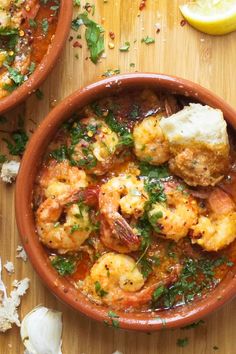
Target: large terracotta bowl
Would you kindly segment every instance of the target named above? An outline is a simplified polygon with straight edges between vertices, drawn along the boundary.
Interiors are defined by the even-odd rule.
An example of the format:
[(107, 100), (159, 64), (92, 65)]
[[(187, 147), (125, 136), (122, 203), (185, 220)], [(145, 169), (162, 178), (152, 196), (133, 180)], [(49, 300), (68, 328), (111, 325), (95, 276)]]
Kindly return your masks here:
[[(190, 97), (194, 100), (222, 110), (227, 122), (236, 129), (236, 112), (224, 101), (206, 89), (192, 82), (182, 79), (165, 75), (136, 73), (117, 76), (97, 82), (77, 91), (64, 100), (50, 112), (31, 139), (24, 155), (17, 181), (16, 190), (16, 212), (17, 222), (23, 245), (33, 266), (47, 287), (60, 299), (76, 310), (98, 321), (108, 320), (108, 308), (91, 303), (86, 297), (70, 285), (68, 281), (59, 276), (50, 264), (44, 248), (39, 241), (35, 229), (34, 215), (31, 207), (33, 186), (44, 154), (48, 146), (61, 124), (67, 120), (73, 112), (101, 97), (134, 88), (143, 87), (160, 88), (171, 93), (176, 93)], [(188, 305), (171, 310), (153, 313), (126, 313), (118, 312), (120, 327), (127, 329), (146, 331), (151, 331), (163, 328), (180, 327), (197, 320), (217, 309), (236, 295), (236, 267), (234, 267), (216, 288), (205, 297)]]
[(53, 38), (51, 43), (48, 48), (47, 52), (38, 66), (34, 72), (27, 81), (14, 91), (8, 96), (0, 100), (0, 114), (1, 114), (13, 108), (22, 102), (39, 87), (46, 78), (55, 65), (56, 61), (60, 54), (66, 41), (71, 25), (72, 16), (73, 4), (72, 0), (60, 0), (60, 9), (56, 31)]

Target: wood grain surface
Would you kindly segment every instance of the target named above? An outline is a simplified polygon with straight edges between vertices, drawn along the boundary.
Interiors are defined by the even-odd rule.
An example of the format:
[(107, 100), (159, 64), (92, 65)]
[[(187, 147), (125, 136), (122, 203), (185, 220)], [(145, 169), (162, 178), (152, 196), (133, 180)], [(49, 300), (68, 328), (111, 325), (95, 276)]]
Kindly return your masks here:
[[(88, 58), (88, 53), (84, 40), (79, 40), (82, 44), (83, 48), (74, 48), (73, 44), (76, 40), (76, 33), (72, 31), (71, 35), (75, 38), (70, 42), (68, 41), (57, 65), (42, 87), (44, 98), (39, 101), (34, 94), (21, 106), (6, 115), (10, 122), (0, 128), (9, 131), (15, 128), (19, 113), (25, 117), (26, 130), (31, 134), (53, 106), (76, 89), (101, 78), (102, 74), (109, 69), (120, 69), (121, 73), (134, 71), (155, 72), (177, 75), (197, 82), (215, 92), (236, 108), (236, 81), (234, 77), (236, 61), (236, 32), (222, 37), (212, 37), (196, 31), (188, 25), (180, 26), (182, 18), (177, 6), (185, 1), (171, 0), (147, 0), (145, 9), (140, 13), (139, 9), (140, 0), (99, 0), (90, 2), (95, 4), (95, 19), (104, 26), (106, 33), (106, 56), (96, 65), (92, 64)], [(8, 259), (15, 264), (15, 274), (10, 275), (3, 271), (3, 278), (10, 291), (13, 279), (30, 278), (30, 289), (24, 298), (19, 312), (21, 318), (36, 305), (41, 304), (63, 311), (63, 354), (110, 354), (117, 350), (125, 354), (173, 354), (177, 353), (200, 354), (236, 354), (235, 338), (236, 318), (236, 299), (219, 311), (206, 318), (204, 324), (195, 329), (187, 330), (164, 330), (153, 334), (127, 332), (106, 327), (80, 315), (57, 300), (44, 286), (29, 263), (16, 258), (16, 247), (20, 242), (15, 222), (14, 207), (14, 186), (7, 186), (0, 182), (0, 254), (4, 264)], [(23, 353), (24, 349), (21, 342), (18, 328), (14, 328), (5, 334), (0, 334), (0, 354)], [(184, 349), (176, 345), (177, 338), (189, 338), (189, 343)], [(155, 44), (147, 45), (141, 42), (141, 38), (148, 36), (155, 38)], [(118, 48), (127, 41), (131, 43), (129, 52), (121, 53)], [(115, 32), (114, 49), (109, 49), (109, 31)], [(2, 153), (5, 152), (5, 145), (2, 141), (0, 147)], [(155, 23), (160, 27), (160, 32), (156, 33)], [(6, 135), (1, 132), (0, 138)], [(74, 12), (78, 14), (78, 7)], [(135, 63), (135, 67), (129, 65)]]

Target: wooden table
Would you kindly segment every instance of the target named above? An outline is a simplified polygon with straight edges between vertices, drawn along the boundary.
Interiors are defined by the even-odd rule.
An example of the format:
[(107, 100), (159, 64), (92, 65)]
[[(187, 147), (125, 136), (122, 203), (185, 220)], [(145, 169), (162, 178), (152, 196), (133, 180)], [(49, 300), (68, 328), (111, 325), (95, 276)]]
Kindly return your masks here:
[[(212, 90), (223, 98), (236, 108), (236, 81), (234, 76), (235, 72), (236, 54), (235, 46), (236, 40), (236, 33), (221, 37), (211, 37), (198, 32), (187, 25), (181, 26), (181, 16), (177, 6), (184, 1), (172, 0), (147, 0), (147, 6), (143, 11), (139, 11), (140, 0), (98, 0), (93, 2), (95, 6), (95, 19), (104, 25), (106, 32), (106, 55), (97, 66), (87, 60), (88, 54), (85, 43), (82, 39), (83, 48), (73, 48), (74, 40), (67, 42), (66, 47), (56, 67), (42, 87), (44, 98), (39, 101), (34, 94), (20, 107), (5, 116), (12, 118), (8, 126), (9, 130), (15, 126), (19, 112), (24, 115), (27, 130), (33, 132), (36, 127), (35, 121), (39, 123), (54, 105), (76, 89), (100, 78), (107, 69), (120, 69), (121, 73), (137, 71), (158, 72), (180, 76), (193, 80)], [(10, 276), (4, 270), (3, 277), (9, 289), (13, 278), (21, 279), (27, 276), (31, 280), (30, 289), (23, 299), (20, 313), (22, 317), (35, 306), (40, 304), (57, 309), (63, 312), (63, 354), (111, 354), (117, 349), (125, 354), (173, 354), (177, 353), (200, 354), (209, 354), (215, 352), (221, 354), (236, 354), (235, 338), (236, 318), (236, 301), (232, 302), (216, 313), (208, 317), (203, 325), (191, 330), (168, 330), (150, 334), (144, 333), (133, 333), (109, 328), (88, 319), (70, 309), (55, 298), (44, 286), (29, 263), (16, 259), (16, 247), (20, 242), (15, 222), (14, 209), (14, 186), (7, 186), (2, 183), (0, 187), (0, 254), (4, 264), (8, 259), (14, 262), (16, 270), (15, 274)], [(17, 353), (23, 353), (23, 347), (20, 340), (19, 329), (15, 327), (4, 335), (0, 335), (0, 354)], [(176, 345), (177, 338), (189, 337), (189, 343), (185, 348), (181, 348)], [(109, 37), (109, 30), (115, 33), (115, 49), (109, 49), (108, 43), (112, 42)], [(155, 44), (147, 45), (140, 40), (148, 35), (155, 38)], [(121, 53), (118, 48), (127, 41), (131, 43), (129, 52)], [(5, 151), (5, 145), (1, 142), (1, 152)], [(156, 33), (155, 24), (160, 28), (160, 32)], [(135, 62), (135, 67), (129, 65)], [(212, 349), (216, 345), (219, 349)], [(74, 31), (71, 35), (75, 37)]]

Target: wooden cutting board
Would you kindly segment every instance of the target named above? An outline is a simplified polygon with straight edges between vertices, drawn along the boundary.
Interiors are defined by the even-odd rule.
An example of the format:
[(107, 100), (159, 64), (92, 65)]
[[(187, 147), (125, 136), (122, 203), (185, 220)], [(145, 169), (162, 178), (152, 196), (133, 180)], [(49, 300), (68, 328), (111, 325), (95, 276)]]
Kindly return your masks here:
[[(76, 35), (72, 30), (73, 41), (67, 41), (66, 47), (57, 65), (42, 87), (44, 98), (39, 101), (34, 94), (20, 107), (5, 115), (12, 120), (3, 129), (14, 129), (19, 112), (24, 116), (27, 130), (32, 133), (52, 107), (73, 91), (93, 81), (100, 79), (103, 73), (110, 69), (120, 69), (121, 73), (138, 71), (163, 73), (177, 75), (197, 82), (215, 92), (236, 108), (236, 82), (235, 78), (236, 56), (236, 32), (222, 37), (213, 37), (197, 32), (188, 25), (180, 25), (182, 19), (177, 6), (185, 1), (171, 0), (147, 0), (145, 9), (139, 12), (140, 0), (97, 0), (90, 2), (95, 4), (95, 19), (104, 26), (106, 33), (106, 54), (99, 64), (95, 65), (90, 62), (84, 40), (79, 40), (82, 44), (83, 48), (73, 48)], [(7, 186), (0, 182), (0, 254), (4, 264), (8, 259), (14, 263), (16, 270), (10, 277), (4, 269), (3, 278), (9, 289), (11, 282), (15, 279), (30, 278), (30, 289), (24, 298), (19, 312), (22, 317), (39, 303), (63, 312), (63, 354), (110, 354), (117, 350), (125, 354), (173, 354), (177, 353), (200, 354), (236, 354), (235, 338), (236, 318), (236, 301), (232, 302), (216, 313), (206, 318), (204, 324), (195, 329), (187, 330), (167, 330), (151, 334), (127, 332), (106, 327), (88, 319), (70, 309), (55, 298), (44, 286), (29, 263), (16, 259), (16, 247), (20, 242), (15, 222), (14, 209), (14, 186)], [(15, 327), (4, 335), (0, 334), (0, 354), (23, 353), (18, 327)], [(189, 338), (189, 343), (184, 349), (176, 345), (177, 338)], [(148, 36), (155, 38), (155, 44), (147, 45), (141, 42), (141, 38)], [(121, 53), (118, 48), (127, 41), (131, 42), (129, 52)], [(109, 49), (108, 44), (111, 40), (108, 35), (110, 31), (115, 32), (114, 49)], [(5, 145), (1, 142), (1, 152), (5, 152)], [(156, 26), (161, 29), (156, 34)], [(5, 135), (0, 132), (0, 138)], [(79, 11), (75, 8), (75, 15)]]

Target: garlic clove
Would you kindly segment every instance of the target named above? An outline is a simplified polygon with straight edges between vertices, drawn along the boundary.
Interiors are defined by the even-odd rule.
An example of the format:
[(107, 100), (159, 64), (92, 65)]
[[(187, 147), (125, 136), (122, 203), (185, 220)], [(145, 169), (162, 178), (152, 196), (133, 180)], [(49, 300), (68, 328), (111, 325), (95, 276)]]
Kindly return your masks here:
[(38, 306), (26, 315), (23, 320), (21, 326), (21, 338), (25, 347), (27, 349), (25, 353), (30, 354), (62, 354), (61, 349), (62, 322), (62, 315), (60, 312), (52, 310), (42, 306)]

